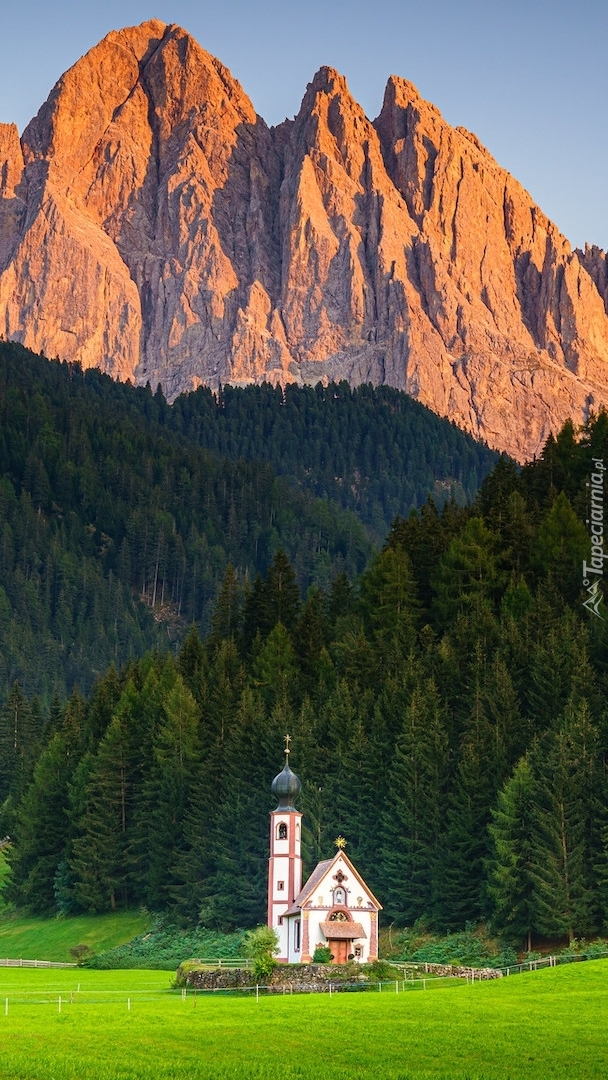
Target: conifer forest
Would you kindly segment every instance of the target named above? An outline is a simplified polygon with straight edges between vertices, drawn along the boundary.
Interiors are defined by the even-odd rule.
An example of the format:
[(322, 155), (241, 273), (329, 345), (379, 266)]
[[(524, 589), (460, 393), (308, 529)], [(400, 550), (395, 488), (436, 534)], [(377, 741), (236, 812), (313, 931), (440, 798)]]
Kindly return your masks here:
[(437, 930), (455, 930), (486, 918), (504, 938), (522, 946), (533, 935), (574, 938), (604, 931), (608, 922), (608, 682), (606, 621), (583, 608), (582, 565), (590, 552), (588, 486), (592, 458), (608, 460), (608, 417), (601, 413), (578, 432), (569, 424), (547, 442), (540, 459), (521, 467), (490, 452), (394, 389), (226, 387), (216, 398), (201, 389), (169, 406), (160, 392), (116, 384), (104, 375), (36, 357), (17, 345), (0, 343), (0, 835), (10, 834), (10, 876), (4, 899), (35, 913), (99, 912), (140, 905), (184, 923), (228, 929), (265, 922), (270, 782), (281, 767), (284, 734), (291, 734), (291, 765), (302, 781), (305, 872), (331, 853), (338, 832), (348, 839), (348, 853), (384, 906), (383, 919), (405, 927), (422, 918)]

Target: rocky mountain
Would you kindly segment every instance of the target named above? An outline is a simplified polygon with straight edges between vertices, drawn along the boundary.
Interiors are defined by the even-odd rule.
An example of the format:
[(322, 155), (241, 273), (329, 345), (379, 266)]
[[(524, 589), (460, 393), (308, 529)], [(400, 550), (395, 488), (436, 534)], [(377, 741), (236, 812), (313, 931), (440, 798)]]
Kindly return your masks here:
[(201, 384), (335, 380), (386, 383), (404, 390), (490, 444), (524, 460), (569, 417), (578, 423), (608, 401), (608, 278), (606, 255), (596, 247), (577, 253), (525, 192), (468, 130), (453, 127), (402, 78), (390, 77), (379, 118), (369, 121), (337, 71), (323, 67), (308, 86), (297, 118), (269, 129), (229, 71), (179, 27), (155, 21), (109, 34), (61, 78), (20, 139), (14, 125), (0, 125), (0, 333), (37, 351), (109, 370), (115, 377), (162, 386), (168, 399)]

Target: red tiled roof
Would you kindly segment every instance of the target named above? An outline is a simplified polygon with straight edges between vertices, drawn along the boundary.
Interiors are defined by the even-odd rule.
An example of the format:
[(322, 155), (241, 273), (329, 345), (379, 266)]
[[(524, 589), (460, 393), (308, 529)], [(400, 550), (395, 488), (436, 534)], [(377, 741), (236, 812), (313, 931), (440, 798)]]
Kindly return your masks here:
[(350, 940), (367, 938), (364, 927), (359, 923), (348, 921), (326, 921), (319, 924), (320, 928), (327, 939), (345, 939)]

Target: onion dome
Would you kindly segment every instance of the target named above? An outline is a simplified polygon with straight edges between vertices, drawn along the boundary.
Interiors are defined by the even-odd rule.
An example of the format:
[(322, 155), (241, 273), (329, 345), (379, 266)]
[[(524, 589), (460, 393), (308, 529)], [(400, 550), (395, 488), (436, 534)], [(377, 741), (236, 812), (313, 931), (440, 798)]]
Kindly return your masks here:
[(271, 792), (278, 800), (278, 804), (275, 810), (292, 812), (297, 810), (294, 804), (301, 791), (301, 781), (294, 772), (290, 769), (288, 759), (289, 751), (287, 748), (286, 753), (286, 761), (283, 769), (274, 779), (271, 786)]

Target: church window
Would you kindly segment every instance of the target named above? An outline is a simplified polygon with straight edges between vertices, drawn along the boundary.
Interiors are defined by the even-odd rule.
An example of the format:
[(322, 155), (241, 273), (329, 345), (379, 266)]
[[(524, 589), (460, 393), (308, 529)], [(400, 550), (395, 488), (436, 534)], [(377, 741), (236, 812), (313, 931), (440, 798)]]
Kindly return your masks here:
[(333, 890), (333, 897), (335, 905), (340, 904), (344, 904), (346, 901), (346, 895), (344, 887), (339, 886)]
[(299, 823), (296, 823), (296, 840), (299, 840), (300, 838), (300, 827)]
[(280, 926), (284, 925), (283, 924), (283, 916), (281, 915), (279, 916), (278, 917), (277, 924)]
[(284, 881), (278, 881), (277, 883), (277, 887), (278, 891), (283, 891), (284, 889)]
[(299, 952), (300, 950), (300, 938), (301, 922), (299, 918), (294, 921), (294, 951)]
[(277, 839), (282, 840), (287, 839), (287, 824), (284, 822), (280, 822), (277, 828)]
[(348, 918), (346, 914), (342, 911), (338, 911), (332, 913), (329, 918), (329, 921), (336, 922), (347, 922)]

